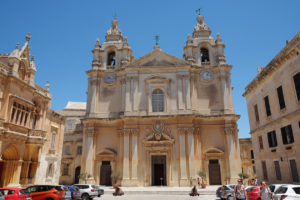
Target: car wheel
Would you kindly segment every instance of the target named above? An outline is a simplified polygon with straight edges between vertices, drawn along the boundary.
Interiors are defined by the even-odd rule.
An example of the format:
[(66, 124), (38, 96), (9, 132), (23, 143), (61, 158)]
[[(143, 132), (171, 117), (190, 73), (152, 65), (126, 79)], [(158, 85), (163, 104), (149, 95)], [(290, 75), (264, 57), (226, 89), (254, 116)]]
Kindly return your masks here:
[(89, 200), (89, 195), (87, 194), (83, 194), (82, 196), (82, 200)]

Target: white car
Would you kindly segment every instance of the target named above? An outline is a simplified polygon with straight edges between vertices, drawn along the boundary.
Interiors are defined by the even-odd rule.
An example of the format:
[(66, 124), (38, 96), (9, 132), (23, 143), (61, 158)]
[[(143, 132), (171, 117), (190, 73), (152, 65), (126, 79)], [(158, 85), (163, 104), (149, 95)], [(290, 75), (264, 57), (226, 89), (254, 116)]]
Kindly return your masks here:
[(276, 190), (273, 196), (273, 199), (276, 200), (300, 200), (300, 185), (282, 185)]

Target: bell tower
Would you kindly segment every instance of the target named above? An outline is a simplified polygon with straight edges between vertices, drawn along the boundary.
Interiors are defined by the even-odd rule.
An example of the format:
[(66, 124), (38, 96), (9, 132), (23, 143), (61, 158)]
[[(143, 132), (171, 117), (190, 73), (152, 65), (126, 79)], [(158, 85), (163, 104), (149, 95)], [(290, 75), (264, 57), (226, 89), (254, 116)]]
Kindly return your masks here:
[(217, 35), (217, 39), (211, 38), (211, 31), (208, 25), (204, 22), (204, 18), (200, 13), (197, 17), (197, 23), (194, 28), (193, 35), (193, 40), (190, 35), (187, 36), (187, 40), (186, 44), (184, 48), (184, 54), (183, 56), (186, 61), (193, 65), (201, 67), (210, 66), (215, 66), (222, 65), (226, 64), (226, 60), (224, 54), (224, 50), (225, 46), (220, 37), (219, 32)]
[(118, 23), (117, 19), (114, 19), (111, 26), (107, 32), (105, 37), (106, 41), (102, 44), (100, 46), (99, 42), (100, 42), (98, 38), (95, 45), (95, 46), (92, 52), (94, 56), (93, 57), (92, 69), (95, 70), (99, 69), (104, 70), (112, 70), (119, 69), (126, 66), (129, 62), (133, 60), (132, 51), (129, 45), (128, 44), (127, 37), (123, 38), (120, 28), (118, 27)]

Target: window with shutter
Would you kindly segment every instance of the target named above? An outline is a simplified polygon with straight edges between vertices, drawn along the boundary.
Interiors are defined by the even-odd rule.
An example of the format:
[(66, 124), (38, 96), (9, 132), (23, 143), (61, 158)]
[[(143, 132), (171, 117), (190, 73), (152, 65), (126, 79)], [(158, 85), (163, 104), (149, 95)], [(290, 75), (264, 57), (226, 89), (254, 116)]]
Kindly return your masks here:
[(297, 96), (298, 101), (300, 101), (300, 72), (299, 72), (292, 78), (294, 79), (294, 83)]
[(274, 161), (274, 163), (276, 175), (277, 180), (281, 180), (281, 174), (279, 161)]
[(281, 132), (282, 136), (283, 144), (290, 144), (294, 142), (293, 132), (292, 129), (291, 125), (286, 126), (281, 128)]
[(299, 178), (297, 169), (296, 162), (295, 160), (290, 160), (290, 165), (292, 178), (293, 182), (299, 182)]
[(282, 88), (282, 86), (281, 86), (277, 88), (277, 92), (279, 103), (280, 109), (284, 109), (286, 107), (285, 103), (284, 96)]
[(262, 136), (259, 136), (258, 140), (259, 138), (259, 145), (260, 149), (263, 149), (263, 143)]
[(258, 107), (256, 103), (254, 106), (255, 118), (257, 123), (258, 121), (259, 123), (259, 118)]
[(270, 131), (272, 132), (268, 132), (268, 139), (269, 147), (276, 147), (277, 146), (277, 142), (276, 133), (275, 131)]
[(271, 111), (269, 101), (269, 99), (267, 95), (264, 99), (266, 112), (266, 115), (269, 116), (271, 115)]
[(264, 180), (268, 180), (267, 170), (266, 163), (267, 162), (263, 161), (261, 162), (262, 166), (262, 169)]

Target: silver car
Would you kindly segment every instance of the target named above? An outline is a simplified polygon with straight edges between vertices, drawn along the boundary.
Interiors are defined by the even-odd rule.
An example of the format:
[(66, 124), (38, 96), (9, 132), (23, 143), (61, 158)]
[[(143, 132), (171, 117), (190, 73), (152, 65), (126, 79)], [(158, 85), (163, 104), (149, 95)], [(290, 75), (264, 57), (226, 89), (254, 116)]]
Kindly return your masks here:
[(221, 199), (224, 200), (233, 200), (233, 193), (235, 185), (236, 184), (227, 184), (229, 185), (224, 185), (222, 186), (222, 190)]
[(81, 198), (83, 200), (87, 200), (92, 199), (98, 196), (98, 191), (96, 186), (95, 185), (87, 184), (76, 184), (73, 186), (77, 186), (73, 189), (79, 190), (79, 193), (76, 194), (76, 196), (74, 196), (74, 199), (79, 199)]

